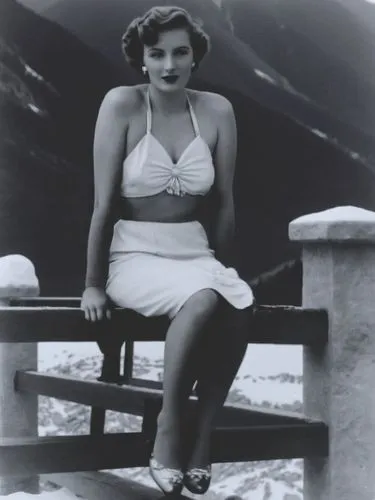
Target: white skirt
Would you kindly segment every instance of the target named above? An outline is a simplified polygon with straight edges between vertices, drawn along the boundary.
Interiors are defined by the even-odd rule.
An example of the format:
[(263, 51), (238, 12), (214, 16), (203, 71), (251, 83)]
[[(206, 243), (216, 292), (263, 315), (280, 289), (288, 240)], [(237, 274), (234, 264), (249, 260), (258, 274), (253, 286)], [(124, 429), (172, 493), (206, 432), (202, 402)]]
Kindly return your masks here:
[(234, 308), (243, 309), (250, 306), (254, 300), (252, 291), (248, 284), (240, 278), (235, 268), (227, 268), (214, 257), (214, 252), (210, 249), (205, 229), (198, 221), (172, 223), (164, 222), (147, 222), (120, 220), (115, 225), (109, 253), (109, 269), (106, 290), (108, 296), (118, 307), (131, 309), (145, 316), (154, 316), (167, 315), (172, 319), (188, 299), (195, 293), (204, 289), (213, 289), (228, 301)]

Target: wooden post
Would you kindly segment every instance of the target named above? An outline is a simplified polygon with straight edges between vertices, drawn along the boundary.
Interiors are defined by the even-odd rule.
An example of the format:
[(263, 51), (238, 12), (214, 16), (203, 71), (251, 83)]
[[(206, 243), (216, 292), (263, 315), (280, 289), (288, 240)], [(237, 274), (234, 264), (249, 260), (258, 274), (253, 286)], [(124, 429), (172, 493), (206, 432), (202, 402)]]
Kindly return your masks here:
[[(17, 393), (14, 389), (14, 378), (16, 370), (37, 370), (37, 343), (12, 344), (0, 343), (0, 438), (38, 436), (38, 395)], [(32, 262), (20, 255), (9, 255), (0, 259), (0, 307), (8, 307), (10, 298), (21, 296), (34, 296), (39, 294), (39, 287)], [(0, 477), (0, 495), (8, 495), (15, 492), (39, 493), (39, 477)]]
[(329, 426), (329, 458), (307, 458), (304, 462), (304, 500), (374, 500), (375, 496), (375, 266), (375, 213), (355, 207), (345, 206), (301, 217), (291, 222), (289, 228), (290, 239), (303, 243), (303, 307), (327, 308), (329, 318), (329, 340), (325, 347), (304, 347), (304, 364), (303, 385), (304, 410), (307, 416), (320, 418)]

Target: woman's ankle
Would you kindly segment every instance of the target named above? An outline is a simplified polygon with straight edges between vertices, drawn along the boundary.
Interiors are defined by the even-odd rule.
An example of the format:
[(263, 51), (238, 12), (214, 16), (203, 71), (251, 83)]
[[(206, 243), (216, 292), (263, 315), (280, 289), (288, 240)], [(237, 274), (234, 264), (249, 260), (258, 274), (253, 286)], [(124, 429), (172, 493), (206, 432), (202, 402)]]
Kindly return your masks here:
[(188, 468), (197, 467), (201, 468), (206, 466), (210, 464), (210, 455), (211, 433), (211, 428), (206, 427), (202, 429), (198, 425), (195, 429), (195, 433), (193, 441), (194, 443), (190, 450), (188, 464), (187, 462)]
[(153, 453), (156, 460), (166, 467), (173, 468), (179, 468), (181, 465), (181, 426), (177, 419), (162, 411), (159, 415), (157, 421), (157, 430), (155, 438), (154, 449)]
[(177, 411), (166, 409), (168, 408), (162, 408), (157, 418), (157, 427), (158, 431), (165, 432), (171, 432), (174, 434), (181, 434), (182, 424), (183, 420)]
[(205, 444), (203, 444), (197, 441), (196, 445), (194, 448), (189, 460), (187, 464), (187, 469), (198, 468), (204, 468), (210, 465), (210, 439), (209, 438)]

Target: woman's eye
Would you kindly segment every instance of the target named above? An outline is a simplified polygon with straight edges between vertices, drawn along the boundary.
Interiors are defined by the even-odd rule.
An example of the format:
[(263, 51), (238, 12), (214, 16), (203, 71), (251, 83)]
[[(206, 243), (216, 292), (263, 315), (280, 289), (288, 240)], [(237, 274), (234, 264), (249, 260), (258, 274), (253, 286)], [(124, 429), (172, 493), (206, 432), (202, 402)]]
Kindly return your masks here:
[(181, 49), (176, 52), (178, 54), (176, 55), (180, 55), (183, 56), (188, 54), (188, 50), (184, 49)]
[(151, 53), (150, 57), (151, 56), (153, 58), (161, 58), (162, 56), (162, 54), (158, 52), (154, 52), (156, 53)]

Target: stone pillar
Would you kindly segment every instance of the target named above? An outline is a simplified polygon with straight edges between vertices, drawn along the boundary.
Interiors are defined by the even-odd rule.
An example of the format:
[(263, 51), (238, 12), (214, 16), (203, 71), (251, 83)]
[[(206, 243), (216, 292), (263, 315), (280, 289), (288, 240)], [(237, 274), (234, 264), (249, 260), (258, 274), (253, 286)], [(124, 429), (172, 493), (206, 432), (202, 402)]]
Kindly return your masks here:
[[(16, 370), (37, 370), (37, 343), (0, 343), (0, 438), (23, 437), (38, 436), (38, 399), (36, 395), (18, 393), (14, 391), (14, 378)], [(33, 264), (26, 258), (21, 255), (8, 255), (0, 259), (0, 308), (9, 306), (9, 299), (16, 297), (35, 296), (39, 295), (39, 286)], [(6, 495), (16, 492), (39, 493), (39, 477), (0, 477), (0, 495)]]
[(303, 397), (305, 415), (322, 419), (329, 427), (329, 457), (325, 459), (309, 458), (304, 460), (304, 500), (375, 500), (375, 271), (375, 213), (355, 207), (345, 206), (301, 217), (291, 222), (289, 228), (289, 239), (302, 242), (303, 264), (303, 307), (328, 309), (329, 321), (329, 342), (325, 347), (304, 347)]

